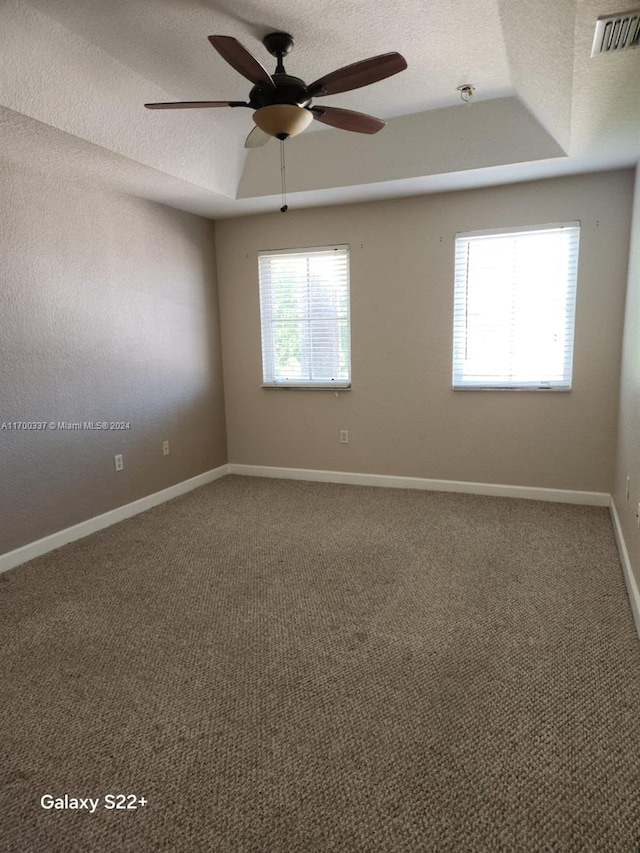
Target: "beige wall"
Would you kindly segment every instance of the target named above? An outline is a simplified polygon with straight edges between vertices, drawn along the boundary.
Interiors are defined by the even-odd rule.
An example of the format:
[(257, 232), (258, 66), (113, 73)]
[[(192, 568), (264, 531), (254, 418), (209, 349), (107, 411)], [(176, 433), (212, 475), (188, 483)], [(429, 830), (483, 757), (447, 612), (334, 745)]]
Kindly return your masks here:
[[(640, 499), (640, 166), (636, 171), (635, 195), (631, 234), (631, 241), (621, 374), (619, 420), (614, 499), (636, 580), (640, 586), (640, 536), (636, 516)], [(631, 477), (629, 501), (626, 497), (626, 477)]]
[[(216, 223), (216, 248), (220, 288), (229, 460), (236, 463), (337, 470), (608, 492), (612, 489), (616, 433), (620, 355), (634, 173), (628, 170), (432, 196), (347, 206), (270, 214)], [(456, 232), (578, 219), (582, 221), (573, 389), (570, 393), (452, 392), (451, 383), (454, 236)], [(257, 261), (258, 250), (336, 244), (351, 244), (352, 391), (344, 392), (262, 390)], [(338, 430), (350, 429), (351, 444), (339, 445)]]
[[(0, 554), (227, 462), (214, 251), (214, 223), (154, 204), (26, 170), (0, 160), (0, 421), (130, 421), (127, 431), (0, 431)], [(113, 456), (123, 453), (126, 470), (115, 474)], [(160, 445), (165, 438), (171, 441), (171, 455), (163, 459)]]

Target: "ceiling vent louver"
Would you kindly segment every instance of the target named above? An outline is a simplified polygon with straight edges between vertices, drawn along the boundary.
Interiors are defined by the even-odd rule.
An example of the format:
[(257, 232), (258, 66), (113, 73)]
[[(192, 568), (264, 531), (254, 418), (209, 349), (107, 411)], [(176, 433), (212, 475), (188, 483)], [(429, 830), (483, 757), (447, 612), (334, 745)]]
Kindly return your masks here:
[(591, 55), (592, 57), (607, 53), (620, 52), (640, 45), (640, 9), (614, 15), (602, 16), (597, 19)]

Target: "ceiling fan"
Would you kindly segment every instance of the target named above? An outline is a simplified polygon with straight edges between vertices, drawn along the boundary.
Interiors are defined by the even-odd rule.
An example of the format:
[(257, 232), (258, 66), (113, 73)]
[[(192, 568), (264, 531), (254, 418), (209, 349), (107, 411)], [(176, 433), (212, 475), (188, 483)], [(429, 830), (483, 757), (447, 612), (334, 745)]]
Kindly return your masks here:
[(253, 84), (248, 101), (194, 101), (144, 104), (147, 109), (171, 109), (229, 107), (247, 107), (254, 111), (253, 118), (257, 126), (246, 138), (245, 148), (261, 147), (273, 137), (283, 140), (301, 133), (313, 120), (348, 131), (370, 134), (380, 131), (386, 124), (381, 119), (359, 112), (334, 107), (313, 105), (313, 99), (353, 90), (382, 80), (407, 68), (406, 60), (397, 52), (386, 53), (348, 65), (324, 76), (307, 85), (303, 80), (286, 73), (283, 62), (294, 46), (293, 36), (282, 32), (275, 32), (264, 36), (263, 43), (269, 53), (277, 59), (276, 70), (272, 76), (237, 39), (228, 36), (214, 35), (208, 37), (212, 45), (231, 66)]

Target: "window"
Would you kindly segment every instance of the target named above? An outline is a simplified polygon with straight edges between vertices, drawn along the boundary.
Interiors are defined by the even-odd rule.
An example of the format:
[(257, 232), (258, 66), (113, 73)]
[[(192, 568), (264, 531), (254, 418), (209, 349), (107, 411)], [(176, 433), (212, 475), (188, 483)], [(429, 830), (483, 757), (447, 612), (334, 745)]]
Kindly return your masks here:
[(264, 387), (348, 388), (350, 384), (349, 257), (349, 246), (302, 249), (258, 253)]
[(569, 390), (571, 386), (576, 284), (580, 223), (571, 222), (515, 230), (456, 234), (455, 270), (453, 389), (524, 389)]

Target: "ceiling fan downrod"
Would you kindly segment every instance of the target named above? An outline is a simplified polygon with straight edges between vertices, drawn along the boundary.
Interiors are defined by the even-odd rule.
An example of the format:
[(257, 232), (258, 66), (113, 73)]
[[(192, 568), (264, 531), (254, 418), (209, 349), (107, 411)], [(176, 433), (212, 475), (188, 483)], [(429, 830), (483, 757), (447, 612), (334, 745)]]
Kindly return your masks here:
[(263, 38), (263, 43), (268, 52), (277, 59), (277, 66), (274, 74), (286, 74), (283, 63), (284, 57), (290, 53), (294, 46), (294, 39), (290, 34), (281, 32), (274, 32), (267, 35)]

